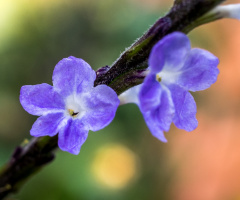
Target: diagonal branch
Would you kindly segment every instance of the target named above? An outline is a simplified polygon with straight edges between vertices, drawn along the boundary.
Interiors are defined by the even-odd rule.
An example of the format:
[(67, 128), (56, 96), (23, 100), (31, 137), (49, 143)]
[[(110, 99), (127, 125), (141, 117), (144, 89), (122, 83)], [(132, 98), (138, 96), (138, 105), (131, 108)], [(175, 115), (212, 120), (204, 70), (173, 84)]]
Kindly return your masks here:
[(142, 79), (137, 81), (135, 85), (131, 80), (128, 85), (124, 80), (124, 79), (127, 74), (129, 76), (137, 70), (147, 68), (147, 60), (149, 56), (151, 50), (154, 45), (161, 39), (166, 35), (170, 33), (175, 31), (179, 31), (187, 33), (196, 27), (194, 22), (199, 18), (215, 7), (219, 4), (225, 0), (175, 0), (174, 5), (168, 14), (162, 18), (161, 18), (140, 38), (117, 59), (110, 69), (104, 76), (98, 77), (95, 82), (95, 86), (101, 84), (105, 84), (111, 87), (119, 94), (131, 87), (135, 86), (142, 82)]

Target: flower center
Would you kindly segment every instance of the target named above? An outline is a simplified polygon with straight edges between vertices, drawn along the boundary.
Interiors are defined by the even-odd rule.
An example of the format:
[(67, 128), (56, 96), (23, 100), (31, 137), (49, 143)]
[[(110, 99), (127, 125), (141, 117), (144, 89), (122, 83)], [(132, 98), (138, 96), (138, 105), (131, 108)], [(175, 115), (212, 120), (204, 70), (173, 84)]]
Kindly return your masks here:
[(73, 95), (68, 96), (65, 100), (66, 112), (67, 115), (69, 116), (69, 115), (73, 118), (80, 118), (84, 115), (86, 108), (85, 110), (84, 103), (82, 101), (81, 96), (78, 96), (73, 94)]
[(157, 73), (156, 78), (156, 80), (159, 82), (163, 81), (162, 80), (162, 79)]
[(74, 110), (70, 109), (68, 109), (69, 114), (73, 117), (78, 117), (76, 116), (80, 113), (78, 112), (74, 112)]

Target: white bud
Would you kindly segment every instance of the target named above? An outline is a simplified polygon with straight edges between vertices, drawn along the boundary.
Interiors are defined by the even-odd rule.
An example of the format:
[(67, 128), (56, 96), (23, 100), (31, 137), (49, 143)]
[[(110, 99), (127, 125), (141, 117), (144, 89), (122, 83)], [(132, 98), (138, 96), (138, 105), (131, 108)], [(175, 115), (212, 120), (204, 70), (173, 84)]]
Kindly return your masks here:
[(211, 11), (211, 13), (216, 13), (216, 14), (221, 16), (223, 18), (232, 18), (239, 19), (240, 21), (240, 4), (230, 4), (228, 5), (218, 6)]

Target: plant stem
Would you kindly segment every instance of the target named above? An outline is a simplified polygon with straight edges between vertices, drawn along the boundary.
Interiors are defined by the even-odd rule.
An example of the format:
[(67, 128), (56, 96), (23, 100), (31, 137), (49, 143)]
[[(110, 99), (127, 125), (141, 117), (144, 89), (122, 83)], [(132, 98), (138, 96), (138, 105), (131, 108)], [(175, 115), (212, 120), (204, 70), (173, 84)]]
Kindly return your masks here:
[[(119, 94), (132, 87), (141, 83), (143, 79), (132, 81), (126, 82), (125, 76), (130, 76), (136, 72), (136, 70), (142, 70), (148, 68), (147, 62), (150, 52), (153, 46), (161, 39), (168, 34), (178, 30), (187, 34), (187, 33), (196, 27), (203, 24), (205, 22), (199, 23), (194, 23), (196, 21), (218, 5), (225, 0), (176, 0), (172, 8), (168, 14), (160, 19), (140, 38), (130, 47), (124, 52), (120, 56), (114, 63), (107, 73), (103, 76), (97, 77), (95, 82), (95, 86), (101, 84), (105, 84), (111, 87)], [(206, 21), (206, 23), (216, 20), (216, 18), (212, 18)]]
[(26, 180), (33, 174), (38, 171), (41, 167), (50, 162), (54, 159), (54, 151), (57, 147), (57, 143), (58, 139), (57, 136), (51, 137), (46, 136), (46, 137), (33, 138), (31, 141), (22, 147), (20, 146), (16, 148), (10, 160), (7, 164), (3, 166), (0, 172), (0, 199), (1, 199), (10, 193), (17, 191)]

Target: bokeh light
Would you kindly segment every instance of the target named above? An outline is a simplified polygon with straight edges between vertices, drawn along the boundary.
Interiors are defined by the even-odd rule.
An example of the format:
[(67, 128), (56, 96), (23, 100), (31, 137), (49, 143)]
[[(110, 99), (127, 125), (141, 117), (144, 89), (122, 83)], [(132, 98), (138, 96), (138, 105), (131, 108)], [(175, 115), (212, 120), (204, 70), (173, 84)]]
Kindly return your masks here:
[(98, 181), (108, 187), (114, 189), (120, 189), (127, 186), (130, 182), (134, 180), (139, 172), (139, 166), (138, 168), (139, 163), (138, 163), (136, 155), (130, 150), (122, 145), (118, 144), (117, 145), (111, 144), (112, 145), (107, 145), (98, 150), (92, 164), (92, 169), (95, 176)]

